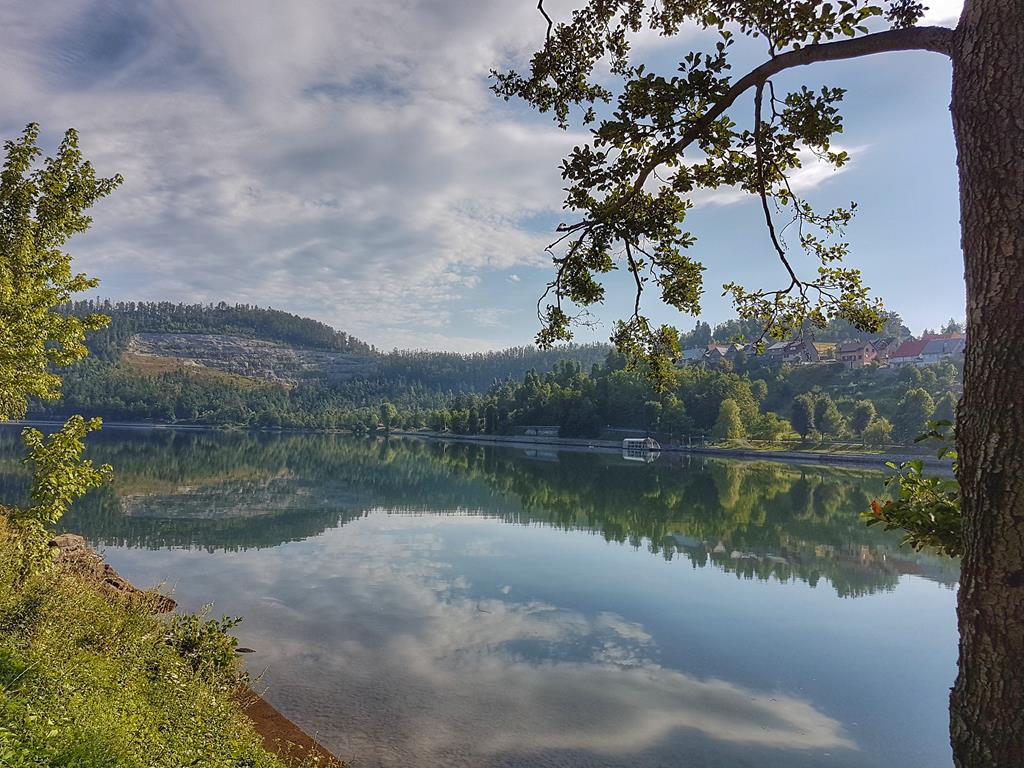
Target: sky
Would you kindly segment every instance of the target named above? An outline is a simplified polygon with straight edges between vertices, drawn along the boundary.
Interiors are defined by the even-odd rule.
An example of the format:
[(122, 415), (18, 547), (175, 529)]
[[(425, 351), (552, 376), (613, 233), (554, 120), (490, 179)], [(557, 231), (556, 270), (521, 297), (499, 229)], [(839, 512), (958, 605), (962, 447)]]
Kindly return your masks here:
[[(563, 215), (559, 163), (568, 150), (589, 137), (579, 124), (565, 132), (521, 104), (499, 100), (489, 90), (488, 71), (523, 65), (543, 40), (544, 26), (533, 0), (150, 0), (0, 0), (0, 72), (0, 136), (13, 139), (29, 121), (42, 124), (44, 149), (53, 150), (66, 127), (78, 128), (84, 153), (103, 175), (123, 174), (124, 185), (94, 209), (94, 229), (70, 242), (76, 268), (102, 279), (97, 295), (117, 299), (252, 303), (317, 318), (383, 348), (477, 350), (530, 343), (537, 329), (536, 302), (552, 272), (544, 250)], [(798, 180), (808, 198), (824, 208), (857, 200), (859, 213), (847, 235), (867, 284), (917, 332), (965, 313), (955, 155), (949, 116), (949, 60), (931, 53), (900, 53), (816, 66), (777, 79), (779, 86), (847, 87), (841, 142), (854, 160), (838, 174), (806, 167)], [(729, 280), (773, 288), (783, 280), (754, 200), (726, 190), (701, 197), (685, 224), (700, 239), (692, 254), (708, 266), (702, 319), (714, 324), (734, 315), (718, 286)], [(699, 37), (690, 31), (673, 40), (646, 35), (636, 41), (635, 56), (667, 76)], [(607, 340), (612, 320), (632, 311), (628, 285), (621, 274), (613, 276), (597, 327), (580, 332), (579, 341)], [(933, 0), (925, 22), (954, 26), (961, 0)], [(696, 321), (659, 305), (651, 296), (644, 308), (654, 319), (688, 329)], [(568, 0), (548, 0), (552, 14), (563, 19), (574, 5)], [(747, 48), (736, 62), (755, 64), (756, 49)]]

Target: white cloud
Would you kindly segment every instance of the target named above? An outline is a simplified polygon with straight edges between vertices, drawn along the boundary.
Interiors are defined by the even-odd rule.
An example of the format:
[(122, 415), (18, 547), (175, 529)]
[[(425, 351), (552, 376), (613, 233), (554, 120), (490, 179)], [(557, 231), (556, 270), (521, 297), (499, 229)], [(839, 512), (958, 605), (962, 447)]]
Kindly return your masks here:
[(495, 1), (455, 6), (441, 0), (378, 3), (166, 2), (121, 9), (103, 2), (50, 2), (0, 9), (7, 40), (0, 61), (4, 66), (5, 136), (34, 119), (52, 132), (74, 124), (101, 173), (122, 172), (127, 183), (96, 211), (96, 229), (75, 244), (81, 267), (103, 278), (106, 293), (152, 298), (246, 301), (311, 313), (378, 342), (392, 343), (424, 328), (449, 348), (450, 305), (475, 287), (481, 271), (541, 263), (545, 238), (526, 231), (523, 219), (558, 209), (561, 192), (552, 181), (558, 161), (574, 140), (545, 121), (516, 122), (487, 89), (487, 70), (531, 49), (542, 37), (531, 7)]
[(941, 24), (954, 27), (963, 9), (964, 0), (925, 0), (926, 11), (921, 21), (922, 24)]
[[(558, 166), (568, 147), (585, 140), (587, 134), (564, 133), (519, 105), (500, 102), (486, 89), (489, 68), (523, 63), (543, 38), (543, 24), (533, 2), (400, 0), (283, 3), (276, 0), (166, 0), (138, 5), (91, 0), (38, 0), (0, 3), (5, 42), (0, 51), (0, 133), (9, 138), (30, 120), (42, 123), (51, 146), (65, 126), (79, 128), (85, 151), (102, 173), (122, 172), (127, 183), (97, 209), (95, 229), (72, 243), (81, 268), (102, 278), (101, 295), (149, 299), (245, 301), (313, 315), (381, 345), (473, 349), (492, 346), (502, 322), (478, 323), (473, 331), (464, 329), (466, 306), (490, 307), (501, 289), (486, 286), (491, 271), (550, 266), (543, 252), (552, 227), (534, 223), (562, 215)], [(641, 54), (672, 57), (668, 40), (647, 34), (637, 41)], [(931, 24), (956, 15), (957, 0), (932, 0)], [(524, 303), (515, 338), (533, 335), (532, 302)], [(809, 167), (797, 175), (797, 184), (820, 184), (828, 177)], [(565, 18), (573, 1), (548, 2), (554, 18)], [(734, 202), (741, 196), (726, 190), (703, 199), (719, 204)], [(519, 283), (520, 270), (496, 282)]]
[[(302, 713), (302, 723), (353, 765), (441, 764), (454, 767), (507, 764), (509, 757), (529, 764), (531, 757), (562, 751), (583, 755), (579, 762), (621, 763), (651, 751), (660, 756), (688, 741), (711, 740), (723, 756), (734, 750), (791, 750), (810, 759), (821, 750), (854, 751), (858, 747), (839, 722), (800, 698), (777, 691), (758, 691), (721, 679), (701, 677), (661, 665), (656, 641), (645, 627), (608, 610), (587, 614), (528, 597), (513, 599), (508, 589), (499, 589), (500, 598), (478, 598), (467, 580), (445, 556), (448, 531), (454, 528), (471, 534), (461, 555), (472, 554), (488, 541), (490, 520), (470, 517), (385, 515), (375, 511), (358, 522), (303, 544), (303, 557), (296, 558), (287, 548), (234, 558), (229, 569), (210, 561), (211, 573), (193, 574), (205, 593), (231, 593), (243, 602), (229, 607), (246, 615), (240, 641), (258, 650), (249, 662), (270, 668), (266, 678), (271, 700), (289, 712)], [(219, 586), (220, 578), (247, 585), (243, 595)], [(260, 599), (258, 595), (291, 595), (290, 600)], [(197, 558), (190, 572), (208, 562)]]

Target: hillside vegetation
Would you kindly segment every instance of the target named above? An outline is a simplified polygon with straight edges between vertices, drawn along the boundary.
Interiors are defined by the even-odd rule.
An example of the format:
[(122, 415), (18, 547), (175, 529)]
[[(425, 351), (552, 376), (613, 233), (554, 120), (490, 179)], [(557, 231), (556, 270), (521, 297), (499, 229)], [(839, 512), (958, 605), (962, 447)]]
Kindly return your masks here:
[(105, 597), (68, 571), (53, 567), (24, 579), (16, 572), (15, 541), (0, 509), (0, 766), (7, 768), (41, 768), (45, 766), (115, 766), (126, 768), (175, 768), (200, 765), (231, 765), (255, 768), (283, 768), (283, 763), (262, 748), (261, 740), (234, 700), (240, 681), (236, 667), (233, 640), (221, 631), (225, 623), (181, 616), (167, 623), (151, 615), (147, 603)]
[(62, 311), (81, 317), (98, 312), (111, 317), (110, 325), (87, 338), (90, 357), (61, 371), (63, 398), (55, 403), (32, 403), (30, 418), (57, 418), (80, 411), (118, 421), (151, 421), (222, 425), (362, 428), (362, 424), (376, 425), (380, 402), (389, 401), (406, 411), (426, 411), (447, 407), (462, 393), (485, 393), (497, 380), (519, 380), (531, 370), (545, 373), (567, 358), (588, 368), (606, 356), (608, 345), (570, 346), (549, 351), (526, 346), (475, 354), (400, 350), (384, 353), (350, 335), (313, 320), (279, 311), (243, 305), (81, 301), (65, 306)]
[[(88, 338), (92, 356), (63, 372), (63, 401), (32, 407), (34, 417), (56, 417), (79, 412), (115, 420), (262, 427), (336, 428), (357, 431), (423, 427), (465, 434), (509, 434), (531, 425), (559, 426), (564, 436), (598, 437), (609, 428), (648, 430), (667, 440), (702, 434), (729, 440), (851, 440), (878, 446), (911, 442), (930, 418), (951, 418), (960, 389), (960, 368), (951, 362), (924, 367), (850, 369), (837, 362), (777, 366), (754, 354), (728, 363), (691, 365), (674, 371), (666, 389), (657, 392), (641, 371), (627, 371), (623, 358), (604, 345), (570, 346), (547, 350), (525, 347), (477, 354), (413, 351), (381, 352), (354, 337), (315, 321), (277, 311), (247, 306), (80, 302), (65, 309), (83, 315), (100, 310), (112, 317), (109, 327)], [(729, 321), (713, 329), (701, 322), (683, 338), (695, 344), (753, 335), (749, 322)], [(839, 339), (856, 332), (836, 321), (822, 333)], [(906, 331), (897, 314), (887, 320), (894, 334)]]

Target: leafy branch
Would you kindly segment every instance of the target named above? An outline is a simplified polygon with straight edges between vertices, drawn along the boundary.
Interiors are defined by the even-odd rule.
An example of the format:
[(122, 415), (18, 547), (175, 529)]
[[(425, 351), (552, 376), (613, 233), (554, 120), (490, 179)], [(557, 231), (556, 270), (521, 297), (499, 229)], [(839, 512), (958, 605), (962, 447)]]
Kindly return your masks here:
[(939, 441), (936, 457), (949, 461), (954, 477), (930, 476), (925, 474), (923, 462), (917, 459), (897, 464), (891, 461), (886, 464), (894, 473), (886, 481), (886, 485), (897, 487), (898, 494), (896, 500), (872, 500), (870, 510), (861, 514), (868, 525), (882, 525), (885, 530), (904, 530), (902, 543), (915, 549), (932, 548), (952, 557), (960, 556), (962, 549), (962, 521), (959, 485), (955, 475), (958, 469), (957, 452), (951, 447), (955, 442), (952, 422), (944, 420), (929, 421), (929, 431), (917, 437), (914, 442)]

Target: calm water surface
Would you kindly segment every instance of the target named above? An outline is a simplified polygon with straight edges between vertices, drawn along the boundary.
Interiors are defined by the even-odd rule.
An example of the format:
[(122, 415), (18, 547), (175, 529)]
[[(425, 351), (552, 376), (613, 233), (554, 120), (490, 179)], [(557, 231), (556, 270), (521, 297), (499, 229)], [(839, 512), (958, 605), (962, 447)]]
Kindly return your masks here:
[[(899, 549), (897, 537), (862, 526), (857, 514), (883, 489), (880, 475), (860, 471), (663, 456), (649, 465), (604, 453), (571, 453), (317, 435), (281, 436), (107, 429), (91, 447), (92, 457), (115, 464), (117, 484), (84, 500), (64, 525), (87, 536), (122, 574), (141, 585), (165, 582), (187, 610), (213, 601), (215, 614), (243, 615), (239, 641), (257, 651), (246, 659), (270, 701), (354, 766), (450, 767), (857, 766), (939, 767), (952, 763), (946, 735), (946, 697), (955, 673), (955, 562)], [(15, 461), (15, 430), (0, 430), (0, 498), (11, 501), (24, 491), (26, 477)]]

